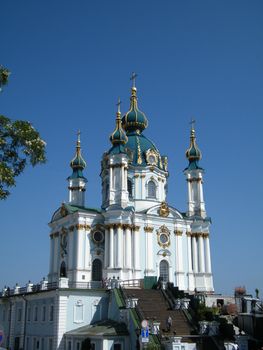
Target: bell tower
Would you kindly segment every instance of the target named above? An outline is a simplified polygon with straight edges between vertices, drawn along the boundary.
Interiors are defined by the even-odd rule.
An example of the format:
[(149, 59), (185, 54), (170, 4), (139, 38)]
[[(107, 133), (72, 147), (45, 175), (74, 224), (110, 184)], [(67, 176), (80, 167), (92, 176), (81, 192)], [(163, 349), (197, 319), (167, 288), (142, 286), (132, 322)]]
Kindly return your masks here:
[(196, 215), (205, 218), (206, 214), (204, 198), (203, 191), (203, 177), (204, 169), (201, 168), (198, 163), (202, 156), (201, 152), (198, 147), (196, 143), (196, 139), (194, 125), (194, 121), (192, 121), (190, 136), (190, 146), (186, 152), (186, 158), (188, 159), (189, 163), (188, 167), (184, 171), (188, 184), (188, 216), (192, 216)]
[(71, 176), (69, 176), (67, 180), (68, 180), (69, 186), (68, 185), (69, 193), (69, 204), (84, 207), (85, 203), (85, 194), (86, 188), (85, 188), (87, 180), (84, 176), (82, 172), (86, 166), (86, 163), (81, 154), (81, 152), (80, 131), (79, 130), (76, 148), (76, 152), (74, 157), (70, 163), (70, 165), (73, 171)]

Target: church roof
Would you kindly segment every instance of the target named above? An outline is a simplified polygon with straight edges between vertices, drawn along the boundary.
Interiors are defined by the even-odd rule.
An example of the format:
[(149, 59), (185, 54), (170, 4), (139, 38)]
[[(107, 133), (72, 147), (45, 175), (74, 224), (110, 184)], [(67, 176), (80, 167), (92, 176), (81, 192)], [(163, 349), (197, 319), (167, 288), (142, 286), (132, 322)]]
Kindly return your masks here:
[(71, 205), (66, 203), (62, 203), (62, 206), (55, 211), (51, 219), (51, 223), (52, 222), (61, 218), (67, 215), (72, 214), (79, 211), (90, 212), (101, 214), (101, 209), (84, 207), (80, 206)]
[(94, 324), (81, 327), (70, 331), (66, 333), (66, 335), (71, 336), (120, 336), (124, 336), (129, 335), (126, 324), (124, 323), (120, 323), (110, 319), (108, 320), (101, 321), (99, 322)]

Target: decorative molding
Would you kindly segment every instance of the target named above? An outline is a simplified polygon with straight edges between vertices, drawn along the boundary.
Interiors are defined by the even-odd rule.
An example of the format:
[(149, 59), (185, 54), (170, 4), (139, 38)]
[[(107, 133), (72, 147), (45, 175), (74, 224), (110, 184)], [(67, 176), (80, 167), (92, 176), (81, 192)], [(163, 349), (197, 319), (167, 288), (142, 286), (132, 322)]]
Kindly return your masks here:
[(162, 217), (167, 217), (170, 213), (169, 207), (168, 206), (166, 202), (164, 200), (161, 204), (159, 211), (159, 215)]
[(154, 228), (154, 227), (149, 226), (145, 226), (144, 229), (145, 232), (149, 232), (149, 233), (153, 232)]
[(119, 228), (124, 229), (122, 230), (128, 229), (132, 230), (137, 231), (140, 229), (140, 226), (138, 226), (130, 224), (115, 223), (111, 223), (104, 226), (106, 227), (104, 228), (108, 229), (112, 228), (114, 229)]
[(136, 174), (135, 173), (134, 178), (136, 178), (140, 177), (140, 174)]
[(207, 233), (199, 232), (194, 232), (196, 233), (192, 233), (191, 236), (194, 237), (198, 238), (199, 237), (205, 238), (209, 237), (209, 233), (205, 232)]
[(76, 224), (75, 227), (77, 230), (84, 230), (88, 231), (92, 228), (91, 227), (90, 225), (82, 224)]
[(73, 191), (76, 190), (84, 192), (87, 190), (83, 187), (77, 186), (75, 187), (68, 187), (68, 189)]
[(140, 176), (141, 178), (145, 178), (147, 176), (145, 174), (141, 174)]
[(202, 181), (202, 178), (189, 178), (185, 181), (192, 183), (190, 182), (198, 182)]
[(190, 231), (187, 231), (186, 233), (187, 237), (191, 237), (191, 235), (192, 235)]
[(183, 235), (183, 231), (179, 230), (175, 229), (177, 230), (174, 230), (174, 234), (178, 236), (182, 236)]
[[(170, 246), (170, 232), (166, 225), (162, 225), (157, 231), (157, 237), (158, 243), (162, 248), (166, 248), (166, 247)], [(163, 235), (163, 239), (162, 237)]]

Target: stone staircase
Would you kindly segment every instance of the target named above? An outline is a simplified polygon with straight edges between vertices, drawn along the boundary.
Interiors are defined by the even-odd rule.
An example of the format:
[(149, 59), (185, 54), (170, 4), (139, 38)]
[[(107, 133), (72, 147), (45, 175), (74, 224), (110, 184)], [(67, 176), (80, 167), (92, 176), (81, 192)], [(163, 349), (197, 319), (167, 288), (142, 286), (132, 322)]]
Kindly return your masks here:
[[(169, 310), (169, 306), (161, 290), (145, 289), (126, 289), (125, 292), (126, 297), (131, 297), (138, 298), (138, 305), (139, 309), (142, 313), (144, 318), (151, 320), (155, 320), (160, 323), (160, 331), (162, 335), (167, 335), (167, 336), (176, 334), (176, 336), (182, 336), (184, 337), (193, 333), (193, 330), (187, 318), (182, 310)], [(166, 321), (170, 315), (173, 320), (171, 330), (169, 331), (167, 330)]]

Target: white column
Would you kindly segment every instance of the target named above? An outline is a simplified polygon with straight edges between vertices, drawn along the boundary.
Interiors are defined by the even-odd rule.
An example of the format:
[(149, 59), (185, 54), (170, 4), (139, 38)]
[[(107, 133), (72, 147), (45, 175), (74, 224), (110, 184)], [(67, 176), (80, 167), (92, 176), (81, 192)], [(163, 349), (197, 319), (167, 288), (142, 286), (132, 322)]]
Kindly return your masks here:
[(128, 269), (132, 268), (131, 267), (131, 256), (132, 252), (131, 247), (131, 231), (130, 227), (126, 227), (125, 234), (125, 267)]
[(106, 269), (109, 265), (109, 231), (107, 227), (105, 230), (105, 237), (104, 254), (104, 266)]
[(191, 240), (191, 236), (188, 232), (187, 234), (187, 238), (188, 252), (188, 269), (189, 273), (192, 273), (193, 270), (192, 265), (192, 251)]
[(139, 230), (134, 229), (133, 231), (134, 241), (133, 249), (134, 263), (134, 268), (135, 270), (139, 270), (140, 268), (140, 252), (139, 235)]
[(84, 232), (86, 232), (79, 228), (78, 228), (76, 233), (77, 235), (77, 252), (76, 263), (77, 261), (76, 268), (78, 270), (82, 270), (83, 268), (83, 248), (84, 244), (83, 240)]
[(123, 164), (119, 165), (121, 166), (121, 189), (124, 190), (125, 190), (125, 175), (124, 166)]
[(141, 199), (141, 193), (139, 197), (139, 194), (140, 193), (139, 186), (140, 179), (139, 178), (139, 174), (136, 174), (134, 177), (134, 198), (139, 199)]
[(88, 233), (88, 231), (85, 231), (85, 240), (84, 238), (85, 244), (85, 249), (84, 253), (85, 263), (85, 269), (90, 269), (90, 234), (91, 236), (90, 229)]
[(141, 197), (142, 199), (146, 199), (146, 195), (145, 180), (145, 174), (142, 174), (141, 177)]
[(73, 263), (74, 249), (73, 240), (74, 236), (72, 235), (74, 235), (74, 231), (69, 230), (68, 233), (68, 269), (71, 270), (73, 269)]
[(109, 233), (110, 231), (109, 247), (110, 245), (109, 252), (109, 268), (113, 268), (114, 266), (114, 230), (112, 226), (110, 226)]
[(117, 267), (119, 268), (123, 268), (123, 231), (121, 225), (118, 225), (117, 228), (117, 261)]
[(146, 236), (146, 258), (147, 256), (146, 263), (146, 270), (147, 276), (149, 272), (153, 272), (153, 248), (152, 235), (152, 231), (149, 230), (145, 232)]
[(53, 269), (53, 273), (57, 274), (58, 272), (59, 253), (59, 243), (58, 245), (59, 235), (57, 234), (53, 236), (54, 242), (54, 256), (53, 263), (54, 261)]
[(199, 272), (205, 272), (204, 261), (204, 244), (202, 234), (199, 234), (198, 241), (198, 254), (199, 268)]
[(49, 269), (49, 273), (50, 275), (54, 273), (56, 271), (52, 270), (54, 269), (54, 260), (53, 262), (54, 258), (54, 237), (53, 239), (54, 235), (50, 236), (50, 252)]
[(211, 273), (211, 262), (210, 249), (209, 238), (208, 236), (204, 239), (205, 243), (205, 250), (206, 266), (206, 273)]
[(111, 191), (113, 187), (113, 169), (111, 165), (110, 164), (109, 172), (110, 170), (109, 183), (109, 191)]
[(197, 251), (197, 246), (196, 237), (194, 236), (192, 236), (192, 244), (193, 260), (193, 269), (195, 273), (198, 272), (198, 268)]
[(176, 252), (177, 262), (176, 271), (180, 272), (183, 271), (182, 251), (182, 237), (181, 232), (177, 234), (176, 235)]

